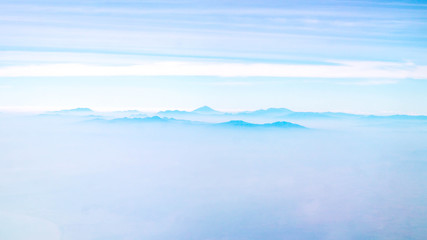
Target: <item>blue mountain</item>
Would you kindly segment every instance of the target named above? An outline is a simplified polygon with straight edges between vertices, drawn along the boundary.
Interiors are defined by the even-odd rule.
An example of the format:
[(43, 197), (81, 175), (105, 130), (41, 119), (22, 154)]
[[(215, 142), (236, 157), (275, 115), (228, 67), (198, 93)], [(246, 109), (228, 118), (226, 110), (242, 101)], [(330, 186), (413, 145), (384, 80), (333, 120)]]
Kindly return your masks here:
[(195, 115), (200, 115), (198, 114), (207, 115), (215, 115), (222, 114), (222, 113), (211, 108), (207, 106), (203, 106), (203, 107), (198, 108), (190, 112), (188, 111), (175, 110), (171, 110), (161, 111), (157, 113), (158, 115), (163, 116), (176, 116)]
[(50, 112), (52, 113), (88, 113), (95, 112), (89, 108), (76, 108), (74, 109), (70, 109), (55, 111)]
[(334, 116), (326, 113), (314, 112), (292, 112), (292, 113), (285, 115), (284, 115), (280, 117), (291, 118), (295, 118), (299, 119), (304, 118), (333, 118)]
[(249, 123), (241, 120), (234, 120), (226, 122), (215, 124), (218, 126), (239, 127), (244, 128), (306, 128), (300, 125), (288, 122), (282, 121), (270, 123), (260, 124)]
[(192, 113), (205, 114), (220, 114), (221, 112), (215, 110), (207, 106), (203, 106), (203, 107), (198, 108), (192, 111)]
[(234, 120), (226, 122), (220, 123), (211, 123), (192, 121), (186, 120), (182, 120), (171, 118), (164, 118), (157, 116), (152, 117), (138, 118), (120, 118), (109, 120), (98, 119), (95, 121), (101, 121), (113, 123), (163, 123), (170, 124), (168, 123), (177, 124), (182, 124), (212, 126), (218, 126), (238, 128), (306, 128), (300, 125), (288, 122), (282, 121), (270, 123), (260, 124), (251, 123), (240, 120)]
[(268, 117), (286, 115), (294, 112), (290, 110), (285, 108), (269, 108), (267, 109), (262, 109), (254, 111), (242, 112), (237, 113), (234, 115), (248, 116), (261, 117), (265, 116)]
[(265, 127), (269, 127), (286, 128), (305, 128), (305, 127), (301, 125), (288, 122), (284, 121), (280, 121), (271, 123), (265, 124), (262, 125)]
[(164, 111), (161, 111), (156, 114), (160, 115), (184, 115), (191, 114), (191, 112), (178, 110), (168, 110)]
[(179, 120), (172, 118), (164, 118), (157, 116), (153, 116), (153, 117), (133, 118), (129, 118), (127, 117), (123, 118), (119, 118), (111, 120), (110, 121), (110, 122), (121, 123), (188, 123), (192, 121), (183, 120)]
[(260, 124), (255, 124), (246, 122), (241, 120), (232, 120), (230, 121), (216, 124), (219, 126), (224, 126), (241, 127), (255, 127), (259, 125)]

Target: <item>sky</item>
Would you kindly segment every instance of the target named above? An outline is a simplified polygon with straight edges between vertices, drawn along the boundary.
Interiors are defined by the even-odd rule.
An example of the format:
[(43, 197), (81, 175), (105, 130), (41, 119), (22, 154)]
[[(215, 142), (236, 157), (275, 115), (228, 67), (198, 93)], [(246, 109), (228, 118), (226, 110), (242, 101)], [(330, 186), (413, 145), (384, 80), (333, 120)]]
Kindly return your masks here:
[(171, 109), (189, 110), (205, 105), (221, 110), (236, 111), (273, 107), (284, 107), (299, 111), (337, 111), (353, 113), (388, 114), (427, 114), (427, 1), (213, 1), (184, 0), (172, 1), (44, 1), (0, 1), (0, 111), (33, 111), (88, 107), (98, 110), (119, 110), (134, 109), (152, 111)]

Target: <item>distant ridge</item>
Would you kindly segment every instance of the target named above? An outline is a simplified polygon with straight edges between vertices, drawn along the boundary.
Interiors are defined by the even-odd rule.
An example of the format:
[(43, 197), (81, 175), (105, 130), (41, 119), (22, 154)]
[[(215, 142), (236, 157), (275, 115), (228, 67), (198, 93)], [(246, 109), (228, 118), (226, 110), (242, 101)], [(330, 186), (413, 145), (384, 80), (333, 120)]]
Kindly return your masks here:
[(108, 121), (112, 122), (131, 123), (159, 123), (178, 122), (190, 122), (192, 121), (184, 120), (179, 120), (172, 118), (163, 118), (158, 116), (155, 116), (151, 117), (133, 118), (124, 117), (126, 118), (118, 118), (110, 120)]
[(69, 109), (56, 111), (52, 111), (52, 113), (84, 113), (95, 112), (89, 108), (76, 108), (74, 109)]
[(293, 111), (286, 108), (270, 108), (266, 109), (262, 109), (251, 112), (253, 113), (268, 114), (280, 114), (289, 113), (293, 113)]
[(293, 111), (285, 108), (269, 108), (267, 109), (263, 109), (252, 111), (241, 112), (235, 113), (235, 115), (252, 116), (278, 116), (285, 115), (289, 114), (294, 113)]
[(277, 121), (279, 122), (275, 122), (267, 124), (263, 124), (263, 126), (268, 127), (272, 127), (289, 128), (307, 128), (301, 125), (288, 122), (284, 121)]
[(169, 115), (167, 114), (180, 115), (191, 114), (191, 112), (178, 110), (167, 110), (163, 111), (159, 111), (157, 114), (162, 115)]
[(201, 107), (196, 109), (190, 112), (189, 111), (175, 110), (170, 110), (160, 111), (156, 114), (163, 116), (170, 116), (193, 115), (215, 115), (222, 114), (224, 113), (215, 110), (207, 106), (203, 106)]
[(219, 126), (241, 127), (258, 128), (305, 128), (305, 127), (300, 125), (288, 122), (282, 121), (270, 123), (260, 124), (250, 123), (240, 120), (234, 120), (226, 122), (216, 124)]
[(217, 114), (222, 112), (220, 112), (215, 110), (207, 106), (203, 106), (201, 107), (196, 109), (192, 111), (193, 113), (206, 114)]
[(216, 124), (219, 126), (225, 126), (242, 127), (256, 127), (258, 124), (249, 123), (241, 120), (232, 120), (230, 121)]
[[(273, 108), (261, 109), (253, 111), (231, 112), (223, 112), (215, 110), (208, 106), (202, 106), (192, 111), (174, 110), (159, 111), (156, 116), (167, 118), (183, 119), (195, 121), (210, 119), (210, 120), (215, 119), (223, 121), (228, 121), (231, 119), (247, 120), (262, 119), (263, 122), (268, 121), (286, 121), (309, 120), (339, 120), (337, 119), (368, 120), (374, 121), (383, 120), (406, 121), (427, 121), (427, 115), (370, 115), (354, 114), (338, 112), (301, 112), (295, 111), (285, 108)], [(75, 108), (73, 109), (69, 109), (47, 112), (41, 115), (58, 115), (81, 116), (88, 116), (96, 112), (89, 108)], [(116, 118), (124, 117), (139, 118), (143, 118), (152, 115), (150, 114), (145, 114), (136, 110), (129, 110), (125, 111), (120, 111), (110, 112), (116, 114)]]
[(318, 112), (292, 112), (292, 113), (285, 115), (284, 115), (281, 117), (296, 118), (300, 119), (305, 118), (331, 118), (335, 117), (331, 114), (324, 113)]
[(251, 123), (240, 120), (233, 120), (225, 122), (219, 123), (212, 123), (184, 120), (155, 116), (151, 117), (137, 118), (120, 118), (109, 120), (102, 120), (102, 121), (114, 123), (174, 123), (194, 125), (213, 126), (219, 126), (237, 128), (296, 128), (305, 129), (306, 127), (296, 124), (288, 122), (282, 121), (275, 122), (271, 123), (259, 124)]

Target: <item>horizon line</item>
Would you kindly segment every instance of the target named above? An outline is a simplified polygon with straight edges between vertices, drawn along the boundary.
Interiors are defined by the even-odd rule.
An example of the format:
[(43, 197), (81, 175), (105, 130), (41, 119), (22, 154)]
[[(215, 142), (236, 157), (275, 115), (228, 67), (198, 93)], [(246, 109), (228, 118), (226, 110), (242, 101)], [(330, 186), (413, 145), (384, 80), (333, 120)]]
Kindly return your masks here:
[(27, 106), (0, 106), (0, 113), (14, 113), (18, 114), (33, 113), (43, 113), (59, 111), (63, 111), (81, 109), (88, 109), (94, 112), (102, 113), (126, 111), (138, 111), (142, 113), (148, 113), (155, 114), (164, 111), (179, 111), (192, 112), (200, 108), (204, 107), (208, 107), (212, 109), (221, 113), (236, 113), (251, 112), (259, 110), (278, 109), (285, 109), (289, 110), (293, 112), (302, 113), (306, 113), (310, 112), (315, 113), (339, 113), (360, 115), (364, 115), (369, 116), (369, 115), (380, 116), (406, 115), (409, 116), (427, 116), (427, 113), (401, 112), (393, 112), (391, 111), (375, 112), (349, 111), (335, 110), (318, 111), (310, 110), (293, 110), (289, 108), (285, 107), (267, 107), (248, 109), (237, 108), (232, 109), (228, 108), (217, 108), (211, 107), (207, 105), (203, 105), (193, 108), (152, 108), (130, 107), (114, 107), (110, 108), (100, 107), (54, 107), (45, 106), (41, 107)]

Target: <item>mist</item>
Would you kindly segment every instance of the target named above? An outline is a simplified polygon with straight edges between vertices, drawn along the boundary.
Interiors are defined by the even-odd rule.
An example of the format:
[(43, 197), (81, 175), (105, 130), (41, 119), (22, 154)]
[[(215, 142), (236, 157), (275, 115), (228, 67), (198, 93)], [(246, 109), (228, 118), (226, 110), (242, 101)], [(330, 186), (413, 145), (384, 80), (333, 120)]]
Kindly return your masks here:
[(0, 239), (84, 240), (105, 239), (317, 239), (423, 239), (427, 234), (427, 182), (427, 138), (426, 123), (422, 121), (411, 121), (396, 125), (393, 121), (381, 120), (381, 122), (334, 120), (343, 124), (321, 124), (319, 119), (293, 121), (297, 124), (312, 122), (301, 129), (254, 128), (189, 122), (142, 122), (116, 121), (98, 116), (66, 115), (14, 115), (0, 114), (0, 195)]

